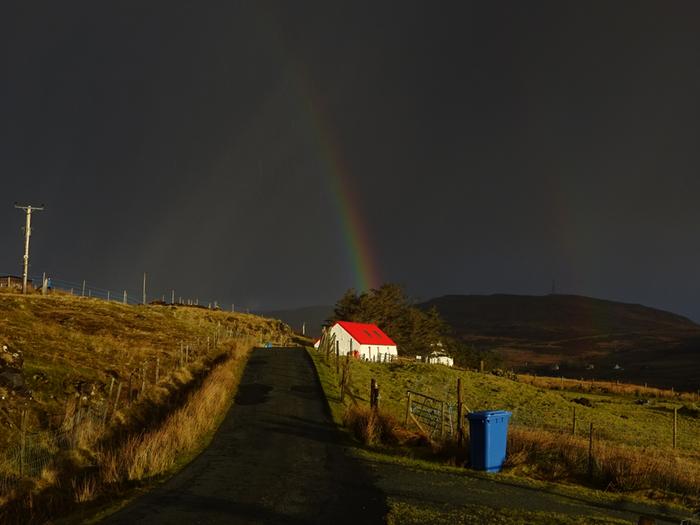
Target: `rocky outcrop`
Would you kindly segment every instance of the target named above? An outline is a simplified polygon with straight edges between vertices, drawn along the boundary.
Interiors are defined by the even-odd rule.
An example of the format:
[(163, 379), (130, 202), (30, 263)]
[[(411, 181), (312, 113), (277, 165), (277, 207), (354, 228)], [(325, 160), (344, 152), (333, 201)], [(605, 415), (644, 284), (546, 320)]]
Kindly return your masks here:
[(22, 352), (18, 350), (12, 350), (6, 345), (2, 345), (0, 352), (0, 387), (3, 387), (9, 391), (21, 394), (28, 394), (23, 372), (24, 360)]

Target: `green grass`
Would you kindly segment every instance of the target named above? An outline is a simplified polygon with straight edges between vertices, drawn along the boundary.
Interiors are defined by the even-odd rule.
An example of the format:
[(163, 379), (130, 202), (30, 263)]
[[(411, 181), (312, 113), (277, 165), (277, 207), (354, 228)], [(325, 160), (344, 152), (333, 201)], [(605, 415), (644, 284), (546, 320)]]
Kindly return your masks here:
[[(510, 424), (557, 431), (571, 431), (574, 407), (577, 415), (577, 434), (588, 435), (589, 425), (593, 422), (597, 437), (617, 443), (667, 450), (672, 445), (673, 407), (681, 407), (683, 403), (662, 399), (650, 399), (648, 405), (637, 404), (638, 397), (609, 394), (593, 394), (574, 391), (544, 389), (503, 377), (490, 374), (458, 370), (439, 365), (391, 363), (387, 364), (351, 361), (351, 392), (359, 399), (368, 402), (370, 379), (375, 378), (379, 384), (382, 409), (404, 422), (408, 390), (420, 392), (455, 405), (457, 379), (462, 378), (463, 401), (468, 410), (504, 409), (514, 413)], [(678, 449), (689, 456), (697, 457), (700, 446), (700, 418), (678, 415)], [(582, 406), (572, 400), (583, 397), (592, 402), (592, 407)], [(319, 373), (335, 376), (335, 366)], [(319, 363), (325, 358), (312, 351), (313, 358)], [(331, 384), (330, 396), (337, 395), (337, 386)]]
[[(378, 364), (355, 361), (351, 363), (350, 386), (353, 396), (340, 403), (334, 357), (329, 363), (316, 350), (309, 350), (314, 361), (335, 422), (342, 428), (345, 414), (353, 402), (367, 408), (371, 378), (377, 379), (380, 389), (380, 409), (403, 425), (406, 411), (407, 389), (455, 403), (457, 378), (462, 378), (464, 403), (470, 410), (507, 409), (513, 412), (513, 424), (525, 432), (534, 431), (532, 435), (519, 434), (518, 449), (530, 451), (525, 457), (518, 456), (501, 475), (523, 483), (546, 483), (548, 487), (567, 487), (589, 500), (601, 498), (604, 493), (600, 489), (612, 489), (614, 497), (638, 502), (663, 501), (682, 510), (697, 503), (696, 492), (687, 482), (700, 468), (697, 449), (698, 421), (695, 417), (679, 417), (679, 452), (670, 448), (672, 425), (672, 407), (681, 405), (662, 399), (652, 399), (647, 406), (637, 405), (635, 395), (593, 394), (565, 390), (541, 388), (515, 380), (488, 374), (451, 369), (443, 366), (406, 363)], [(360, 454), (378, 454), (390, 457), (390, 462), (441, 470), (464, 471), (447, 465), (455, 461), (449, 442), (435, 447), (417, 447), (407, 444), (377, 444), (370, 448), (358, 449)], [(611, 471), (597, 471), (594, 481), (586, 476), (585, 457), (578, 461), (575, 450), (556, 432), (548, 432), (542, 428), (571, 433), (571, 417), (575, 406), (578, 418), (579, 440), (584, 456), (588, 446), (586, 436), (589, 422), (594, 422), (596, 431), (595, 457), (615, 471), (612, 481), (606, 480)], [(652, 465), (654, 458), (675, 458), (675, 470), (660, 470)], [(593, 407), (586, 407), (571, 401), (581, 396), (590, 399)], [(551, 447), (552, 442), (561, 444), (561, 448)], [(408, 428), (417, 430), (409, 420)]]
[(486, 506), (474, 505), (465, 505), (460, 509), (420, 506), (414, 505), (404, 502), (390, 499), (388, 503), (390, 511), (387, 517), (387, 525), (422, 525), (428, 523), (435, 525), (598, 525), (616, 525), (629, 524), (629, 521), (601, 516), (570, 516), (558, 513), (544, 512), (536, 512), (508, 509), (501, 509), (497, 510)]

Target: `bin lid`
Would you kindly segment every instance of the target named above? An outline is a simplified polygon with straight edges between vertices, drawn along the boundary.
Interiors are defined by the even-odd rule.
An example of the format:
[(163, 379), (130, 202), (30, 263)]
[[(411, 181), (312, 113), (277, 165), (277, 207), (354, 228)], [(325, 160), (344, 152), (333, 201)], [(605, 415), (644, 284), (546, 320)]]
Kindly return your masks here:
[(488, 420), (495, 417), (505, 417), (510, 418), (512, 414), (511, 412), (503, 410), (485, 410), (483, 411), (471, 412), (466, 415), (469, 420)]

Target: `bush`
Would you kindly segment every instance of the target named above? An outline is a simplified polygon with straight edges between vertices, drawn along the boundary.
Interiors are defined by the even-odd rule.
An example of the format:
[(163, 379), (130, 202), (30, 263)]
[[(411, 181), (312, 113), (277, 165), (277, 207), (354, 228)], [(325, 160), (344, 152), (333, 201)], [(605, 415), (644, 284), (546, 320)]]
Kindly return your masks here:
[(343, 420), (344, 424), (358, 440), (367, 445), (390, 444), (397, 444), (401, 441), (399, 437), (400, 432), (398, 422), (391, 416), (381, 411), (359, 406), (351, 406), (346, 410)]

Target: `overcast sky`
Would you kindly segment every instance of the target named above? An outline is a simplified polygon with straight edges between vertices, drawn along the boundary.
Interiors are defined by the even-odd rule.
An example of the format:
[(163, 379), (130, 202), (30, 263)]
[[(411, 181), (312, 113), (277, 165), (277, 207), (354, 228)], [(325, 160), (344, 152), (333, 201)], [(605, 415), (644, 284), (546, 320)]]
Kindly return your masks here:
[(257, 309), (331, 303), (358, 280), (334, 182), (340, 176), (354, 197), (353, 210), (364, 225), (365, 247), (382, 281), (402, 282), (413, 297), (424, 298), (447, 293), (547, 293), (556, 279), (556, 291), (643, 303), (700, 319), (700, 106), (700, 3), (692, 1), (508, 2), (174, 2), (37, 2), (13, 0), (0, 7), (0, 273), (20, 273), (23, 217), (13, 201), (47, 205), (34, 219), (31, 272), (115, 290), (139, 290), (142, 271), (150, 273), (149, 294), (175, 293)]

